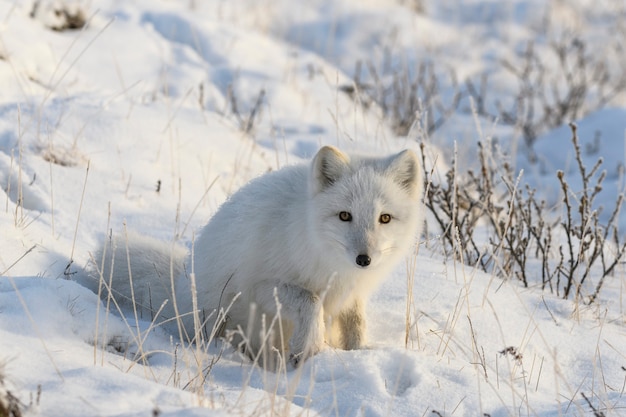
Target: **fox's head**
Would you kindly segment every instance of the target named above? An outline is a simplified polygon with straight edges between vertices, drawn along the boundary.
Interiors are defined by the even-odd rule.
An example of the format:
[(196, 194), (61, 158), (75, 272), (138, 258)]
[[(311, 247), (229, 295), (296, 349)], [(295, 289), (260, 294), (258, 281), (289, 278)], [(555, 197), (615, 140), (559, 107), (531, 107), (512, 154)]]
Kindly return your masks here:
[(350, 156), (331, 146), (327, 146), (320, 149), (312, 161), (310, 180), (310, 192), (313, 206), (312, 233), (316, 234), (320, 250), (335, 262), (338, 271), (389, 268), (412, 246), (421, 222), (421, 197), (423, 186), (420, 164), (414, 152), (406, 150), (390, 157), (372, 158)]

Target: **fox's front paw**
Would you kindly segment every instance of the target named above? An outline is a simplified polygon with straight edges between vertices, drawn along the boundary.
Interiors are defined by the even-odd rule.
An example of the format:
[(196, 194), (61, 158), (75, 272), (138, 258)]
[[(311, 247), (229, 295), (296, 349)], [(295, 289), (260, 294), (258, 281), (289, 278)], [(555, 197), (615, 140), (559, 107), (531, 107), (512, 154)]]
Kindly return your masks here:
[(298, 368), (302, 363), (316, 354), (320, 351), (319, 347), (315, 346), (314, 348), (303, 351), (295, 353), (291, 353), (289, 356), (289, 360), (288, 364), (290, 365), (292, 369)]
[(296, 368), (308, 359), (315, 355), (321, 350), (324, 343), (323, 335), (314, 331), (309, 340), (313, 339), (302, 346), (302, 344), (292, 342), (290, 346), (289, 365)]
[(289, 364), (294, 368), (296, 368), (306, 360), (315, 355), (323, 348), (325, 342), (324, 335), (325, 328), (324, 325), (324, 321), (319, 317), (318, 319), (311, 322), (306, 332), (300, 331), (293, 335), (289, 343), (289, 351), (291, 352), (289, 356)]
[(293, 369), (298, 368), (299, 366), (303, 361), (303, 357), (302, 353), (297, 354), (291, 353), (289, 357), (288, 365)]

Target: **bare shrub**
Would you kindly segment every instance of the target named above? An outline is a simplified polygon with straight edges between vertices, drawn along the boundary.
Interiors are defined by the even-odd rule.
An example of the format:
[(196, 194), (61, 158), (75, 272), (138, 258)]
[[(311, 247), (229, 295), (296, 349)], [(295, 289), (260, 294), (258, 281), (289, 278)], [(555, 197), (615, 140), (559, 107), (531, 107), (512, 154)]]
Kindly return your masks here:
[(71, 147), (55, 146), (50, 145), (49, 147), (40, 147), (40, 154), (44, 160), (53, 164), (66, 167), (73, 167), (83, 165), (89, 160), (80, 152), (75, 145)]
[[(624, 198), (623, 194), (618, 195), (612, 214), (606, 224), (600, 224), (599, 213), (602, 208), (594, 208), (594, 200), (602, 189), (602, 184), (606, 176), (606, 171), (597, 174), (602, 162), (601, 157), (589, 172), (583, 163), (578, 138), (576, 124), (570, 124), (576, 159), (583, 186), (581, 193), (574, 194), (567, 183), (562, 171), (557, 171), (557, 177), (561, 185), (563, 202), (565, 207), (565, 217), (560, 223), (566, 235), (566, 248), (568, 252), (565, 263), (559, 270), (559, 278), (565, 279), (565, 286), (563, 295), (566, 299), (574, 289), (577, 298), (582, 295), (581, 290), (594, 265), (599, 261), (601, 265), (601, 277), (594, 292), (590, 296), (592, 301), (597, 297), (606, 277), (611, 273), (620, 260), (626, 249), (626, 241), (622, 243), (617, 226), (618, 215)], [(614, 242), (615, 255), (609, 258), (606, 253), (606, 247)]]
[(31, 17), (42, 21), (48, 28), (56, 31), (60, 31), (81, 29), (87, 24), (87, 16), (82, 6), (73, 2), (61, 1), (48, 1), (37, 0), (33, 4), (30, 15)]
[(5, 386), (5, 375), (4, 377), (2, 366), (0, 366), (0, 417), (19, 417), (23, 416), (22, 411), (23, 406), (19, 399), (12, 394)]
[(228, 86), (227, 97), (230, 104), (230, 110), (238, 122), (239, 128), (241, 131), (247, 134), (251, 133), (254, 128), (255, 123), (260, 117), (262, 108), (265, 98), (265, 90), (261, 89), (253, 106), (252, 105), (246, 114), (240, 110), (240, 106), (232, 84)]
[[(583, 165), (576, 127), (572, 124), (572, 139), (583, 187), (581, 191), (574, 191), (560, 170), (556, 176), (562, 191), (562, 204), (555, 210), (549, 208), (544, 200), (538, 200), (536, 190), (526, 185), (520, 186), (521, 175), (515, 179), (513, 171), (503, 155), (491, 155), (499, 149), (478, 144), (479, 172), (468, 171), (464, 176), (455, 171), (455, 165), (448, 171), (444, 183), (435, 183), (429, 174), (429, 167), (422, 144), (423, 162), (427, 187), (424, 201), (440, 229), (446, 255), (453, 255), (465, 263), (504, 277), (515, 277), (525, 286), (538, 285), (566, 299), (572, 297), (591, 303), (597, 299), (607, 276), (611, 276), (626, 250), (626, 242), (618, 230), (618, 215), (623, 202), (623, 194), (617, 197), (612, 213), (606, 223), (601, 223), (599, 214), (602, 209), (594, 204), (606, 175), (600, 171), (601, 159), (589, 170)], [(583, 291), (592, 271), (599, 278), (592, 290)], [(532, 273), (531, 263), (539, 267), (541, 274)], [(486, 238), (477, 233), (479, 224), (486, 233)]]
[[(453, 68), (442, 68), (429, 58), (414, 63), (392, 64), (391, 52), (387, 49), (385, 61), (377, 65), (372, 62), (356, 62), (352, 84), (339, 86), (339, 90), (347, 94), (356, 102), (367, 108), (376, 103), (397, 135), (406, 137), (419, 114), (425, 118), (423, 129), (431, 135), (457, 112), (466, 113), (474, 111), (483, 118), (516, 128), (523, 136), (530, 159), (534, 159), (532, 148), (538, 135), (607, 106), (626, 92), (626, 62), (623, 58), (623, 44), (618, 41), (607, 43), (603, 53), (590, 46), (582, 34), (570, 32), (552, 33), (546, 28), (545, 41), (540, 44), (533, 40), (528, 41), (514, 59), (502, 59), (494, 72), (509, 74), (517, 84), (517, 89), (508, 96), (490, 97), (488, 72), (480, 74), (477, 79), (469, 78), (459, 81)], [(625, 30), (619, 24), (613, 29), (621, 35)], [(465, 105), (468, 97), (474, 103), (470, 106)]]
[[(626, 91), (626, 72), (621, 68), (611, 70), (611, 62), (606, 55), (599, 56), (591, 52), (591, 49), (581, 37), (570, 33), (548, 40), (548, 54), (540, 54), (534, 41), (529, 41), (524, 49), (519, 53), (516, 61), (502, 60), (502, 67), (517, 79), (518, 89), (508, 106), (497, 98), (492, 102), (495, 112), (487, 110), (487, 75), (483, 75), (478, 86), (470, 79), (466, 80), (466, 93), (476, 101), (479, 114), (508, 125), (516, 126), (521, 132), (532, 158), (532, 146), (540, 133), (580, 118), (609, 104), (617, 96)], [(616, 56), (622, 56), (616, 45), (612, 53)]]
[[(463, 92), (458, 85), (456, 73), (452, 68), (448, 70), (449, 83), (453, 86), (451, 95), (447, 99), (442, 91), (443, 87), (441, 70), (431, 61), (423, 61), (416, 66), (414, 71), (406, 67), (386, 71), (381, 74), (371, 62), (366, 64), (366, 71), (362, 62), (357, 62), (354, 75), (353, 84), (340, 86), (339, 89), (366, 108), (374, 101), (381, 108), (383, 117), (389, 121), (394, 132), (400, 136), (406, 136), (416, 121), (417, 115), (423, 115), (425, 119), (424, 129), (430, 134), (442, 126), (449, 117), (456, 112), (463, 96)], [(369, 75), (370, 82), (362, 82), (365, 75)]]
[(427, 8), (425, 2), (425, 0), (399, 0), (399, 3), (409, 8), (415, 12), (417, 14), (423, 15), (426, 14), (426, 10)]

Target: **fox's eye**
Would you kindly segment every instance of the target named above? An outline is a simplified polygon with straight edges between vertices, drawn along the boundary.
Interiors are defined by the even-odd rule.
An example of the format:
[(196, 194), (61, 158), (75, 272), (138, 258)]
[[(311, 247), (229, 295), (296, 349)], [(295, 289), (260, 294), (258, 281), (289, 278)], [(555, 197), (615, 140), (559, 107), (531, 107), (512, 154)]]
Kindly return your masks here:
[(380, 215), (379, 220), (380, 223), (385, 224), (389, 223), (391, 221), (392, 217), (390, 214), (385, 213)]
[(343, 211), (339, 213), (339, 219), (342, 221), (347, 222), (352, 220), (352, 216), (351, 213), (344, 211)]

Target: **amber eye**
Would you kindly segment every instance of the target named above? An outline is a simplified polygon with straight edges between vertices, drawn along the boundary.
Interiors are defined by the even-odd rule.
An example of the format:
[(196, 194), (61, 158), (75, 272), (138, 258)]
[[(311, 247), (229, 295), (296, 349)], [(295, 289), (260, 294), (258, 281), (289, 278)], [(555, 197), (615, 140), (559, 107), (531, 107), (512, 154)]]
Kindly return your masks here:
[(347, 222), (352, 220), (352, 216), (351, 213), (344, 211), (343, 211), (339, 213), (339, 219), (342, 221)]
[(389, 214), (383, 213), (385, 214), (381, 214), (379, 218), (379, 222), (383, 224), (386, 224), (390, 222), (392, 218), (393, 217)]

